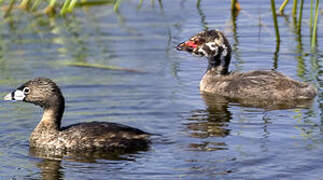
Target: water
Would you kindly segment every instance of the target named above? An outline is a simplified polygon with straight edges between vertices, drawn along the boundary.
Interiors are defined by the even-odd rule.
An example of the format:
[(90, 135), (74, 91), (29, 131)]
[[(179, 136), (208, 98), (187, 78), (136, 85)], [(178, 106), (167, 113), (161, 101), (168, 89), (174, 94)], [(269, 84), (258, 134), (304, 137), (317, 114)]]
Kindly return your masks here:
[[(276, 45), (269, 1), (241, 1), (242, 10), (234, 23), (230, 17), (230, 1), (202, 1), (200, 7), (196, 7), (196, 2), (175, 0), (156, 2), (145, 1), (140, 10), (136, 1), (123, 1), (118, 14), (114, 13), (110, 4), (77, 9), (74, 14), (63, 18), (36, 17), (23, 12), (15, 11), (12, 17), (6, 20), (2, 18), (0, 32), (0, 91), (2, 96), (27, 80), (40, 76), (52, 78), (60, 85), (65, 96), (67, 107), (64, 115), (63, 126), (75, 123), (89, 121), (106, 121), (126, 124), (163, 136), (154, 138), (151, 148), (147, 151), (104, 159), (78, 158), (65, 157), (62, 161), (29, 155), (28, 137), (40, 119), (41, 109), (30, 104), (0, 102), (0, 179), (216, 179), (320, 179), (322, 175), (323, 135), (322, 136), (321, 93), (316, 97), (311, 108), (301, 109), (266, 110), (261, 108), (244, 107), (234, 103), (202, 97), (198, 89), (199, 82), (207, 65), (206, 60), (176, 51), (175, 46), (192, 35), (206, 28), (216, 28), (224, 31), (233, 47), (234, 51), (231, 69), (242, 71), (274, 68), (296, 79), (313, 83), (319, 88), (322, 84), (322, 37), (319, 29), (323, 27), (323, 20), (319, 19), (318, 44), (317, 51), (311, 54), (308, 24), (309, 14), (309, 3), (305, 1), (304, 20), (301, 39), (294, 32), (291, 17), (278, 17), (281, 39), (280, 50), (275, 57)], [(84, 68), (67, 65), (76, 62), (109, 65), (134, 69), (141, 72), (115, 71), (96, 68)], [(287, 14), (292, 9), (288, 5)]]

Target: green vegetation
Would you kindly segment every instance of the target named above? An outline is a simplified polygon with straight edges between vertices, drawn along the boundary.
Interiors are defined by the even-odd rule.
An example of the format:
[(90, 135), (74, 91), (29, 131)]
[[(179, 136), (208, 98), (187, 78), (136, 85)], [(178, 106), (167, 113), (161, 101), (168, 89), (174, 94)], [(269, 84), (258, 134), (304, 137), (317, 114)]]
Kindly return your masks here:
[[(310, 13), (309, 26), (311, 34), (311, 48), (314, 49), (315, 49), (317, 40), (317, 27), (319, 12), (319, 0), (316, 0), (315, 7), (314, 4), (314, 0), (311, 0), (310, 9)], [(299, 2), (297, 1), (299, 0), (294, 0), (293, 2), (292, 11), (292, 15), (294, 22), (294, 23), (296, 26), (295, 28), (299, 34), (301, 33), (301, 29), (302, 19), (303, 14), (304, 0), (302, 0)], [(289, 1), (290, 0), (285, 0), (280, 7), (279, 12), (280, 14), (284, 14), (284, 10)], [(296, 19), (297, 11), (297, 7), (299, 3), (299, 9), (298, 19)], [(313, 22), (313, 15), (315, 12), (314, 20)]]
[[(76, 7), (81, 7), (92, 6), (96, 5), (109, 4), (113, 6), (114, 12), (118, 12), (121, 4), (123, 0), (45, 0), (47, 1), (39, 0), (13, 0), (7, 1), (0, 0), (0, 4), (4, 12), (4, 17), (9, 17), (13, 10), (18, 10), (25, 11), (32, 14), (39, 15), (46, 14), (50, 16), (61, 15), (65, 15), (69, 13), (73, 12)], [(314, 49), (317, 43), (317, 26), (319, 15), (319, 0), (310, 0), (310, 15), (309, 24), (311, 40), (311, 48)], [(304, 0), (293, 0), (291, 7), (291, 17), (292, 15), (295, 30), (300, 34), (301, 32), (302, 20), (303, 14)], [(278, 25), (275, 5), (275, 1), (271, 0), (271, 6), (273, 15), (273, 19), (277, 42), (281, 41), (280, 40), (279, 29)], [(231, 0), (231, 13), (234, 17), (238, 16), (240, 9), (240, 5), (238, 0)], [(284, 11), (288, 4), (290, 0), (284, 0), (279, 9), (279, 14), (284, 15)], [(144, 0), (135, 0), (138, 1), (138, 9), (140, 9)], [(200, 7), (202, 0), (196, 0), (197, 3), (197, 7)], [(151, 3), (154, 4), (154, 0), (151, 0)], [(160, 4), (163, 0), (158, 0)]]
[(113, 4), (114, 6), (114, 10), (117, 11), (121, 2), (121, 0), (90, 0), (92, 1), (84, 0), (64, 0), (66, 1), (58, 0), (50, 0), (46, 1), (38, 0), (23, 0), (19, 1), (15, 0), (10, 0), (9, 4), (5, 4), (1, 0), (0, 3), (4, 4), (3, 9), (5, 9), (5, 17), (6, 17), (10, 14), (13, 9), (18, 9), (22, 10), (36, 14), (46, 14), (50, 16), (56, 15), (57, 14), (64, 15), (73, 11), (75, 7), (89, 6), (94, 5), (109, 4)]
[(284, 14), (284, 10), (289, 1), (290, 0), (285, 0), (282, 4), (279, 9), (279, 13), (282, 14)]
[(279, 45), (280, 39), (280, 37), (278, 25), (277, 18), (275, 5), (275, 1), (273, 0), (271, 0), (271, 6), (273, 19), (274, 25), (276, 36), (276, 40)]
[(319, 9), (319, 0), (316, 0), (315, 11), (315, 16), (313, 28), (312, 35), (311, 46), (313, 50), (315, 46), (316, 48), (317, 36), (317, 25), (318, 21)]
[[(319, 12), (319, 0), (316, 0), (315, 7), (314, 4), (314, 0), (311, 0), (309, 25), (311, 34), (311, 47), (313, 50), (316, 46), (317, 38), (317, 27)], [(291, 15), (292, 15), (295, 31), (299, 34), (301, 33), (301, 29), (302, 21), (303, 14), (304, 0), (293, 0), (292, 9)], [(275, 4), (275, 0), (271, 0), (271, 4), (272, 14), (274, 25), (276, 36), (276, 40), (279, 44), (280, 39), (279, 30), (277, 19)], [(231, 0), (231, 13), (233, 17), (237, 16), (238, 13), (240, 9), (240, 5), (238, 1), (239, 0)], [(286, 16), (284, 13), (285, 8), (289, 2), (289, 0), (284, 0), (279, 9), (279, 14), (282, 15)], [(314, 21), (313, 20), (313, 15), (315, 12)], [(200, 3), (200, 0), (198, 0), (198, 3)], [(298, 13), (298, 18), (297, 15), (297, 11)], [(298, 6), (299, 4), (299, 8), (298, 10)]]
[(114, 66), (105, 65), (99, 64), (95, 64), (84, 62), (64, 62), (63, 65), (79, 67), (88, 68), (98, 69), (109, 70), (122, 71), (133, 72), (140, 73), (144, 73), (144, 72), (139, 70), (133, 69), (125, 68)]

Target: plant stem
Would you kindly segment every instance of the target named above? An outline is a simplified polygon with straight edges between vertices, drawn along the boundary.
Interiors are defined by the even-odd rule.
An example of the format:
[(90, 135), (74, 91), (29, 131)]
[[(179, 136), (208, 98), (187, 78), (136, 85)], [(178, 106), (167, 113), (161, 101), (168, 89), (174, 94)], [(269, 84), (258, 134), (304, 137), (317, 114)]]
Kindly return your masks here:
[(311, 0), (310, 11), (310, 15), (309, 24), (311, 37), (312, 37), (313, 25), (313, 10), (314, 6), (313, 6), (314, 4), (314, 0)]
[(30, 2), (30, 0), (23, 0), (20, 4), (19, 6), (23, 9), (28, 9), (28, 6)]
[(231, 14), (237, 14), (238, 13), (240, 9), (240, 5), (238, 1), (239, 0), (231, 0)]
[(14, 6), (16, 0), (11, 0), (7, 10), (6, 11), (4, 15), (4, 17), (10, 16), (9, 15)]
[(143, 2), (143, 0), (140, 0), (137, 8), (138, 10), (141, 9)]
[(280, 37), (278, 25), (276, 11), (275, 5), (275, 1), (273, 0), (271, 0), (271, 5), (273, 20), (275, 29), (276, 37), (276, 42), (279, 43), (280, 43)]
[(44, 9), (44, 13), (45, 13), (51, 16), (55, 15), (56, 12), (55, 9), (56, 0), (50, 0), (50, 4)]
[[(201, 0), (197, 0), (196, 6), (199, 7), (200, 5)], [(230, 2), (235, 1), (233, 0)], [(231, 5), (231, 7), (232, 7), (232, 6)]]
[(116, 0), (115, 4), (114, 5), (114, 9), (113, 7), (114, 12), (118, 12), (119, 11), (119, 7), (121, 2), (121, 0)]
[(315, 12), (315, 16), (313, 29), (312, 38), (311, 45), (312, 49), (316, 46), (317, 38), (316, 40), (317, 36), (317, 25), (318, 21), (319, 9), (319, 0), (316, 0)]
[(67, 10), (68, 7), (71, 1), (72, 0), (65, 0), (64, 4), (60, 12), (60, 14), (63, 14), (61, 15), (66, 14)]
[(284, 13), (285, 6), (288, 4), (289, 0), (285, 0), (281, 5), (279, 9), (279, 13), (282, 14)]
[(72, 12), (77, 2), (77, 0), (71, 0), (71, 3), (69, 4), (68, 11), (71, 12)]
[(35, 9), (38, 7), (42, 0), (35, 0), (31, 8), (31, 11), (37, 10)]
[(50, 5), (48, 5), (54, 7), (56, 3), (56, 0), (51, 0), (50, 3)]
[(293, 3), (292, 16), (295, 17), (296, 17), (297, 10), (297, 6), (298, 0), (294, 0)]
[(299, 11), (299, 15), (297, 25), (297, 30), (300, 34), (301, 28), (302, 16), (303, 8), (304, 0), (301, 0), (300, 5)]

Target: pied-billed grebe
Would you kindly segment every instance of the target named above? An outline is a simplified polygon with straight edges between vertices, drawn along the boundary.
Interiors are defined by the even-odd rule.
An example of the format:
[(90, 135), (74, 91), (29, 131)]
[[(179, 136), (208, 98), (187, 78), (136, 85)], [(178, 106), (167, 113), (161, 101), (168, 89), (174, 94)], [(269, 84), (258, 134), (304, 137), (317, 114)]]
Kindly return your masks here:
[(89, 152), (93, 151), (116, 152), (130, 152), (138, 150), (146, 149), (150, 143), (150, 134), (138, 129), (119, 124), (106, 122), (89, 122), (76, 124), (65, 127), (60, 127), (65, 105), (64, 98), (59, 87), (51, 80), (46, 78), (36, 78), (25, 83), (4, 97), (5, 100), (19, 100), (35, 104), (41, 106), (44, 110), (43, 117), (31, 134), (29, 141), (30, 147), (45, 150), (52, 150), (60, 152), (71, 152), (75, 151), (79, 152), (84, 151)]
[(200, 91), (212, 94), (216, 94), (235, 99), (246, 99), (278, 101), (286, 101), (313, 99), (317, 93), (316, 88), (312, 85), (294, 80), (280, 73), (273, 70), (258, 70), (245, 73), (229, 72), (228, 70), (231, 58), (231, 47), (228, 40), (220, 31), (214, 30), (210, 30), (206, 31), (203, 31), (193, 36), (188, 40), (176, 46), (177, 50), (190, 52), (194, 55), (203, 56), (207, 56), (209, 65), (200, 83)]

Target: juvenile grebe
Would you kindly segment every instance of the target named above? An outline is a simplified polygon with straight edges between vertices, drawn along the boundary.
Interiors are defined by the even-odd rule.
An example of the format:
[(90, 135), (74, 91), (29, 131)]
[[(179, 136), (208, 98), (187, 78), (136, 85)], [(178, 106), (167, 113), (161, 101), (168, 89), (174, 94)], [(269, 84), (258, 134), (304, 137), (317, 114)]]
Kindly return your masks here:
[(31, 134), (29, 141), (30, 148), (45, 150), (64, 152), (79, 152), (84, 151), (89, 152), (93, 151), (116, 152), (130, 152), (147, 148), (150, 143), (149, 138), (150, 134), (135, 128), (119, 124), (106, 122), (89, 122), (76, 124), (65, 127), (60, 127), (65, 105), (64, 98), (59, 87), (51, 80), (46, 78), (36, 78), (25, 83), (4, 97), (5, 100), (17, 100), (32, 103), (41, 107), (44, 109), (43, 115), (41, 120)]
[(235, 99), (245, 99), (279, 101), (309, 100), (314, 98), (317, 93), (316, 88), (312, 85), (294, 80), (274, 70), (258, 70), (245, 73), (231, 72), (228, 71), (231, 58), (231, 47), (227, 39), (222, 32), (215, 30), (209, 30), (207, 31), (203, 31), (193, 36), (188, 40), (176, 46), (177, 50), (190, 52), (194, 55), (203, 56), (207, 56), (209, 65), (206, 72), (200, 82), (200, 91), (211, 94), (216, 94)]

